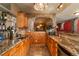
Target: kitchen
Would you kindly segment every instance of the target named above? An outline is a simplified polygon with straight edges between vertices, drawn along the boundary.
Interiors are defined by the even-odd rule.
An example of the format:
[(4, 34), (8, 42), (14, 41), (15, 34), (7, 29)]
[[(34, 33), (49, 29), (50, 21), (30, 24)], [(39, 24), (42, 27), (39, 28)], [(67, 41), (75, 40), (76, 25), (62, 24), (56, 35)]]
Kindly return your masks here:
[[(71, 3), (7, 3), (9, 4), (4, 3), (0, 3), (0, 55), (3, 56), (63, 56), (61, 55), (66, 56), (64, 55), (68, 56), (72, 56), (77, 55), (79, 54), (78, 48), (79, 50), (78, 46), (79, 47), (77, 43), (78, 43), (79, 27), (78, 28), (79, 22), (79, 18), (75, 16), (71, 15), (71, 13), (67, 14), (69, 10), (69, 12), (74, 12), (70, 10), (74, 9), (73, 10), (77, 8), (79, 8), (77, 5), (79, 5), (79, 4)], [(72, 37), (74, 37), (75, 38), (73, 40)], [(76, 35), (78, 38), (75, 37)], [(65, 14), (64, 15), (64, 16), (61, 15)], [(76, 14), (75, 12), (74, 14)], [(63, 24), (64, 22), (64, 26)], [(73, 36), (72, 34), (73, 32)], [(69, 9), (70, 8), (72, 9)]]

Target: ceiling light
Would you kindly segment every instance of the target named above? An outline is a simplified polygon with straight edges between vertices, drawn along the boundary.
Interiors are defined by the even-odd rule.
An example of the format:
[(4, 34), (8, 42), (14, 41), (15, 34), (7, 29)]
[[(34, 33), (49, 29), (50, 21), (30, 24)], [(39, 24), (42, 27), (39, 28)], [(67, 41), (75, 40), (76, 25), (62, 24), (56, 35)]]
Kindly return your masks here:
[(57, 10), (59, 10), (64, 6), (62, 5), (64, 4), (60, 3), (57, 8)]
[(63, 4), (61, 4), (59, 8), (62, 8), (63, 6)]
[(43, 24), (38, 25), (41, 27), (42, 25)]
[(34, 5), (34, 9), (37, 11), (42, 11), (44, 10), (49, 6), (45, 3), (35, 3)]
[(41, 26), (37, 26), (38, 30), (40, 27)]
[(77, 12), (75, 13), (73, 14), (77, 16), (79, 15), (79, 12)]
[(57, 8), (57, 12), (58, 11), (61, 9)]

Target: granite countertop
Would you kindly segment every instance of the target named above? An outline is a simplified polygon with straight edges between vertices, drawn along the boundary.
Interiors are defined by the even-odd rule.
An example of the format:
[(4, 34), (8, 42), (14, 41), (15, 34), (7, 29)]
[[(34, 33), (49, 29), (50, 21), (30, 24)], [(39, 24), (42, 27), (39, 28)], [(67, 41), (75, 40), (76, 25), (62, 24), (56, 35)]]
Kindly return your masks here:
[(12, 40), (10, 41), (9, 41), (7, 45), (0, 46), (0, 55), (4, 54), (6, 52), (17, 45), (18, 44), (22, 42), (24, 40), (28, 38), (29, 38), (29, 36), (24, 39), (19, 39), (15, 38), (13, 42)]
[(8, 41), (10, 42), (5, 46), (4, 44), (1, 48), (0, 46), (0, 55), (4, 54), (6, 52), (17, 45), (18, 43), (22, 42), (22, 40), (18, 40), (18, 38), (14, 44), (12, 41)]
[(79, 55), (79, 34), (77, 33), (78, 34), (74, 33), (76, 34), (72, 33), (74, 34), (70, 33), (66, 34), (68, 33), (62, 33), (64, 34), (60, 34), (60, 36), (66, 38), (66, 40), (70, 41), (70, 42), (74, 48), (77, 52), (78, 54), (76, 55)]
[(78, 52), (79, 49), (74, 47), (77, 45), (74, 45), (72, 41), (71, 41), (65, 37), (52, 36), (48, 36), (51, 38), (56, 41), (59, 45), (63, 47), (73, 55), (75, 56), (79, 54), (79, 50)]

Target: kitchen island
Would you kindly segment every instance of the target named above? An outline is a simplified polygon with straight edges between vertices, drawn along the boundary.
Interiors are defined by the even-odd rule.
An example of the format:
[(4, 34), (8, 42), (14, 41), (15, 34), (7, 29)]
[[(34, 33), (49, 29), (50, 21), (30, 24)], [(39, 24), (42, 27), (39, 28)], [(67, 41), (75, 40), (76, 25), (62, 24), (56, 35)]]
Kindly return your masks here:
[[(73, 41), (73, 39), (64, 35), (60, 35), (60, 37), (56, 36), (48, 36), (51, 38), (55, 41), (63, 48), (68, 51), (71, 55), (76, 56), (79, 54), (79, 46), (78, 48), (79, 44), (78, 46), (78, 41)], [(77, 39), (78, 39), (78, 38), (77, 37)]]

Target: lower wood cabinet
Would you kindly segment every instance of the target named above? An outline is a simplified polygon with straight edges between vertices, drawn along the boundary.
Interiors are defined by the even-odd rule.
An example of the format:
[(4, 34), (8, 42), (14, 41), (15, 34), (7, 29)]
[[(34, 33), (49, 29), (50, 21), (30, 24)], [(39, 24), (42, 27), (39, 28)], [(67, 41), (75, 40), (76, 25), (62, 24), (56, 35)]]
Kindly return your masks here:
[(36, 31), (38, 32), (31, 32), (31, 34), (30, 34), (32, 37), (32, 44), (46, 44), (46, 38), (47, 40), (46, 33), (45, 32), (39, 31), (40, 32)]
[(8, 52), (5, 53), (1, 56), (9, 56), (10, 54), (9, 50)]
[(9, 50), (2, 55), (3, 56), (27, 56), (28, 55), (28, 51), (30, 46), (30, 40), (28, 39), (24, 39), (23, 41), (19, 43), (14, 47)]
[(50, 52), (52, 56), (57, 56), (57, 52), (58, 54), (57, 49), (57, 44), (52, 38), (48, 37), (47, 41), (47, 45)]

